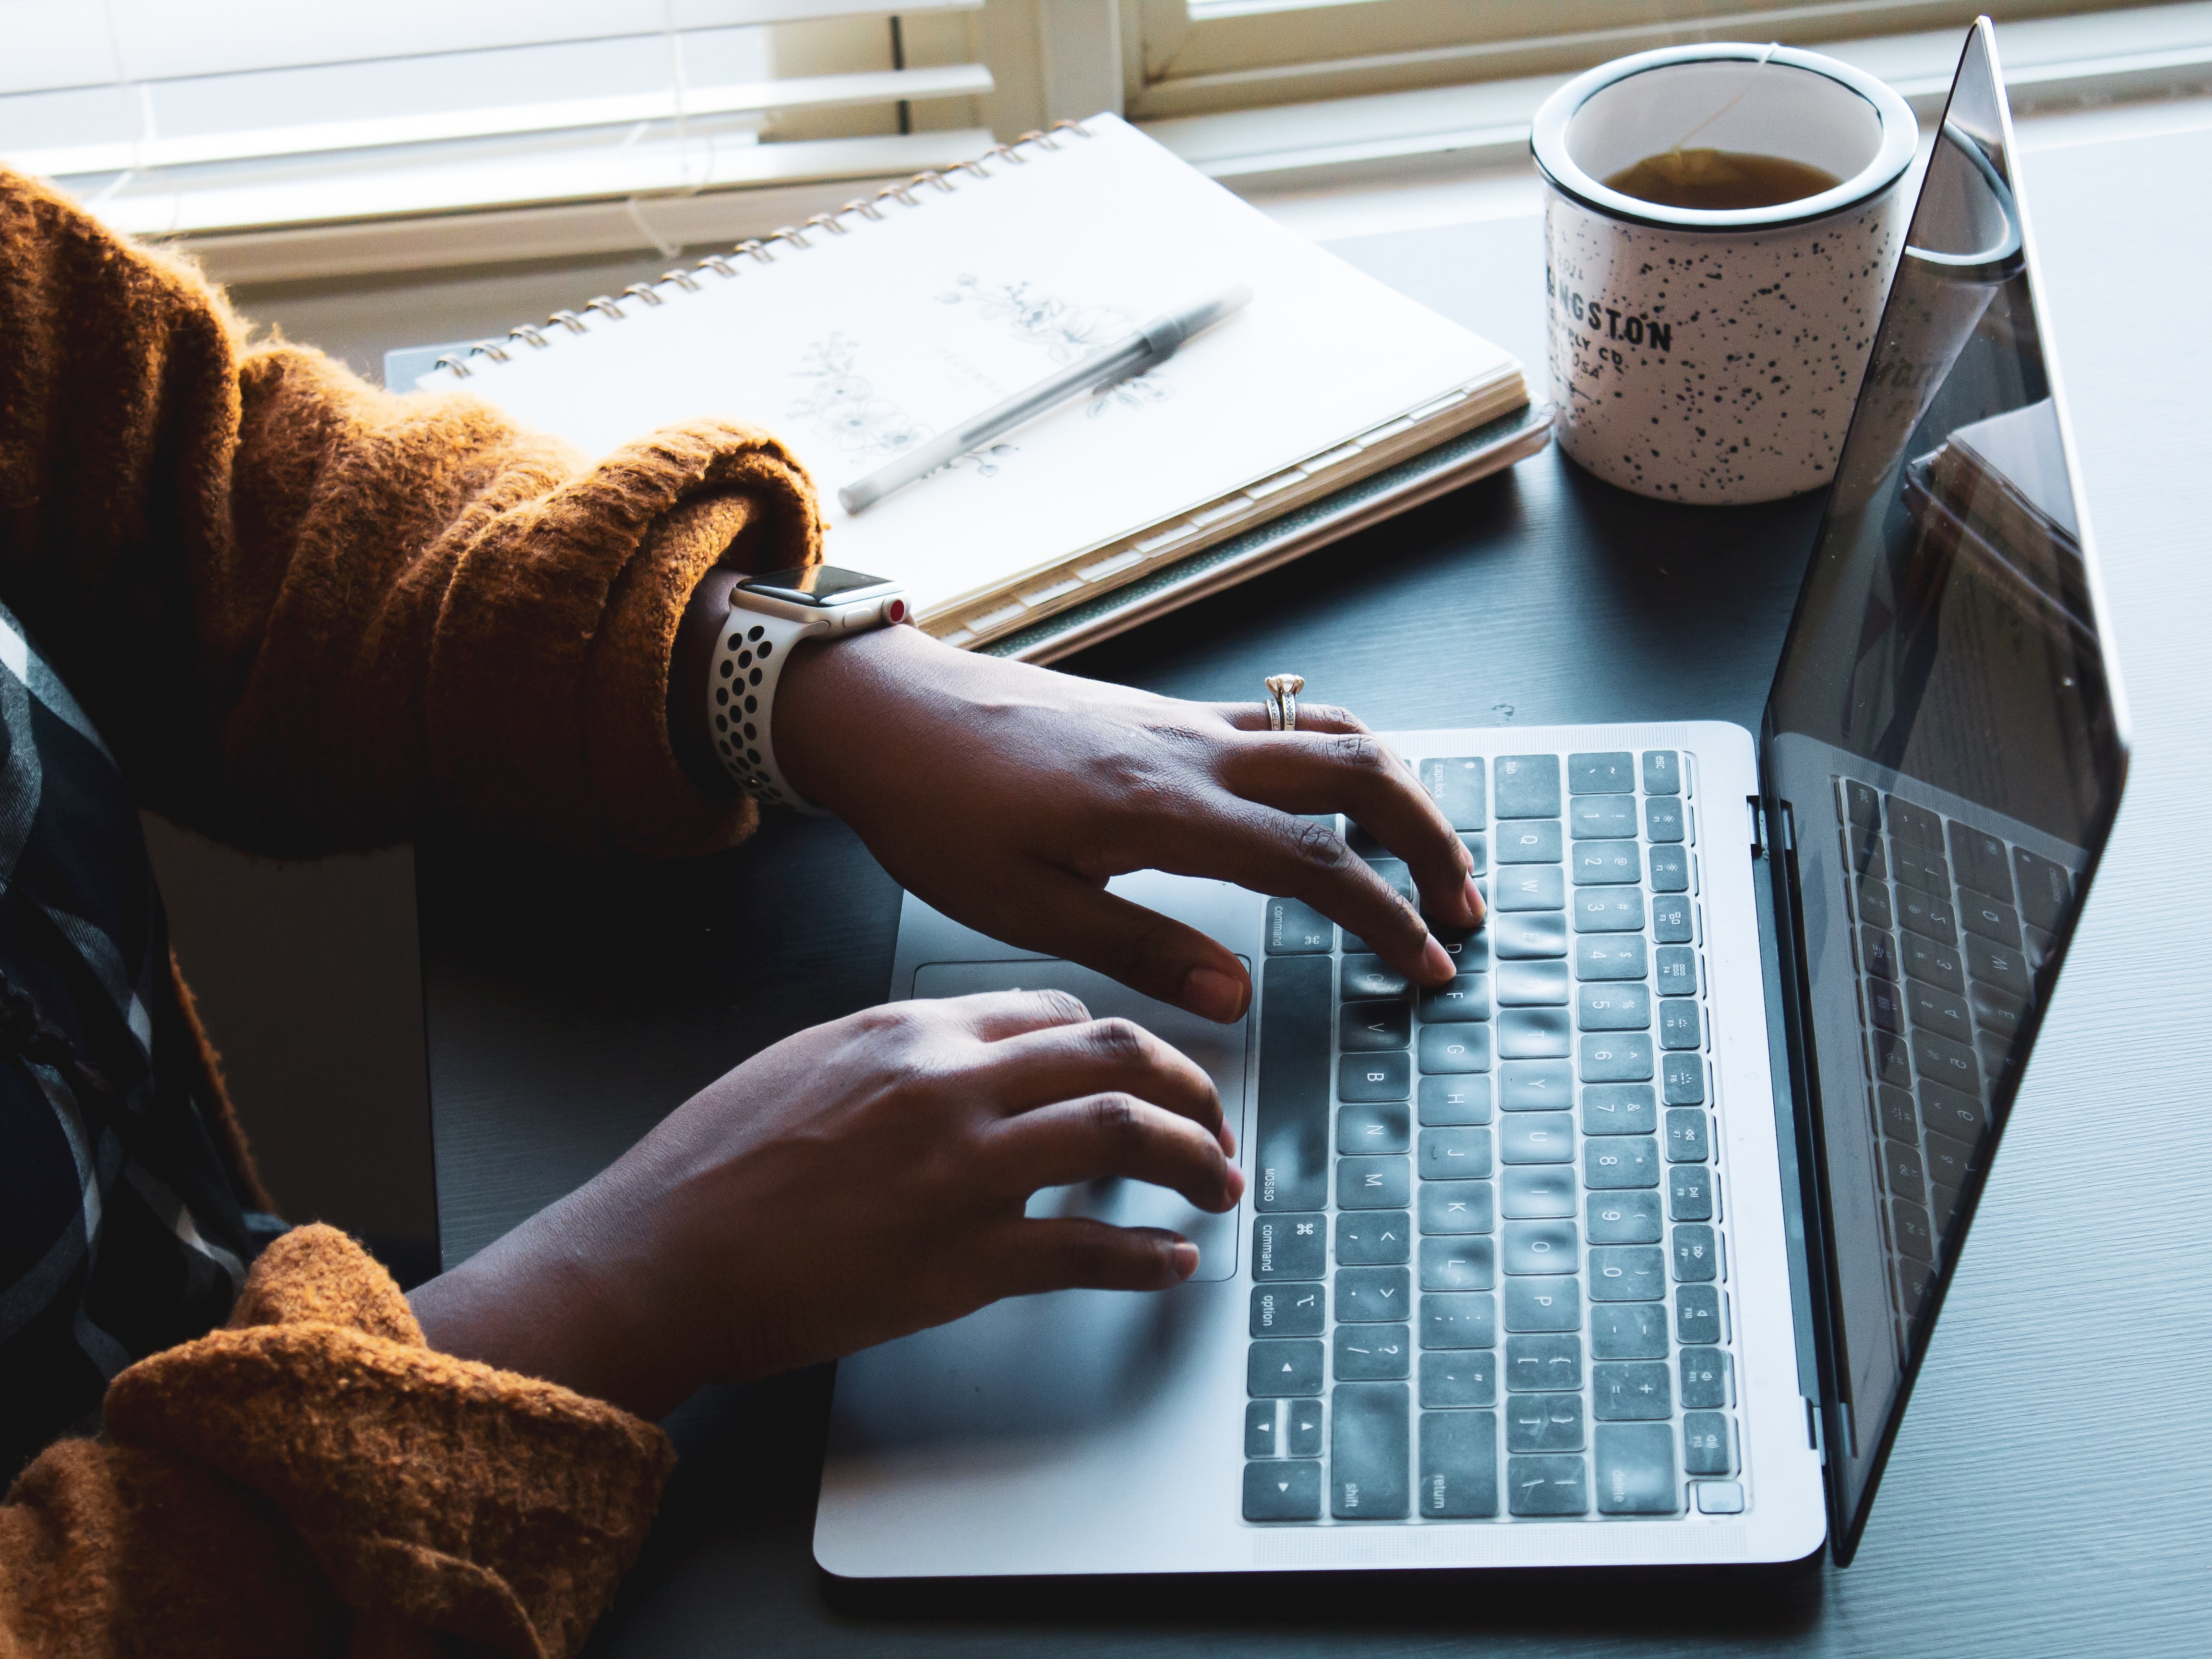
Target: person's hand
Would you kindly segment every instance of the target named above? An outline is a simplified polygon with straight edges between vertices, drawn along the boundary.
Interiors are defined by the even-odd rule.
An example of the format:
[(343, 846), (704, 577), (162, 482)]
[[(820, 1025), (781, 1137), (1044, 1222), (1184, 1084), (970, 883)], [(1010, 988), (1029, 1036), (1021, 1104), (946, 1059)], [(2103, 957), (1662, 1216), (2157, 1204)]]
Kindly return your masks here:
[(1406, 862), (1426, 911), (1445, 927), (1473, 928), (1483, 917), (1468, 851), (1408, 769), (1346, 712), (1300, 702), (1296, 733), (1268, 732), (1261, 706), (1192, 703), (942, 647), (913, 628), (894, 627), (831, 644), (802, 643), (783, 673), (773, 736), (781, 768), (799, 792), (846, 819), (895, 879), (939, 909), (1006, 943), (1071, 958), (1156, 998), (1221, 1022), (1242, 1016), (1252, 988), (1235, 955), (1200, 933), (1105, 892), (1109, 878), (1143, 867), (1230, 880), (1259, 892), (1301, 899), (1369, 944), (1389, 964), (1427, 985), (1449, 979), (1453, 963), (1416, 911), (1331, 829), (1303, 815), (1343, 812)]
[(1198, 1065), (1128, 1021), (1094, 1020), (1072, 995), (1044, 990), (895, 1004), (800, 1032), (754, 1057), (686, 1103), (605, 1173), (411, 1297), (432, 1346), (560, 1382), (656, 1416), (706, 1382), (769, 1376), (951, 1320), (1006, 1296), (1073, 1287), (1146, 1290), (1178, 1285), (1196, 1267), (1196, 1248), (1171, 1233), (1073, 1218), (1025, 1218), (1024, 1203), (1036, 1188), (1116, 1176), (1168, 1186), (1210, 1212), (1231, 1209), (1244, 1190), (1217, 1091)]

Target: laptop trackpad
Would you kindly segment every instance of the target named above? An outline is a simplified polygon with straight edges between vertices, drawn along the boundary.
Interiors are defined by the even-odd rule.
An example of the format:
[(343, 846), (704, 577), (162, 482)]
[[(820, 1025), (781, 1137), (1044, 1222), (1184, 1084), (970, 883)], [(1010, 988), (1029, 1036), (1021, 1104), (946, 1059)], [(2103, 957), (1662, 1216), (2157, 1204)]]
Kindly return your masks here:
[[(1005, 989), (1060, 989), (1078, 996), (1096, 1018), (1123, 1017), (1134, 1021), (1190, 1058), (1210, 1075), (1218, 1091), (1228, 1121), (1237, 1131), (1240, 1164), (1248, 1136), (1243, 1120), (1248, 1018), (1231, 1025), (1218, 1025), (1135, 992), (1100, 974), (1065, 961), (1030, 958), (1011, 961), (926, 963), (916, 970), (914, 997), (930, 1000)], [(1197, 1209), (1171, 1190), (1129, 1180), (1110, 1179), (1039, 1191), (1026, 1206), (1030, 1216), (1088, 1216), (1121, 1225), (1157, 1226), (1174, 1231), (1197, 1244), (1200, 1260), (1193, 1279), (1220, 1281), (1235, 1276), (1237, 1253), (1236, 1211), (1216, 1216)]]

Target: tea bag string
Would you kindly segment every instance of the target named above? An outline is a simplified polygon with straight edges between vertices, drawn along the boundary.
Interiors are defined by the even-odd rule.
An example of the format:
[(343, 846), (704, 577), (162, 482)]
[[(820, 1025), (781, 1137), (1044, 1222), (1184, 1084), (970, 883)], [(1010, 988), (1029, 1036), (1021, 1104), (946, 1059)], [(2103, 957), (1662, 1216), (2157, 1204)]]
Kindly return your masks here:
[[(1727, 103), (1677, 139), (1670, 147), (1671, 151), (1678, 154), (1682, 151), (1690, 140), (1727, 113), (1748, 94), (1749, 88), (1746, 87)], [(1782, 43), (1771, 40), (1755, 62), (1755, 67), (1765, 67)]]

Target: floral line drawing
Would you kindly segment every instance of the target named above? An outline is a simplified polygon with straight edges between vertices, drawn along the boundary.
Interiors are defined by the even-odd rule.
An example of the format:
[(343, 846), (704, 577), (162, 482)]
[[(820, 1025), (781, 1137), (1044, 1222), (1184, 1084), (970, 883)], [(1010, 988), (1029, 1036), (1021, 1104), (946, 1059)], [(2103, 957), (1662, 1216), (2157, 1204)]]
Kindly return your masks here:
[(887, 456), (907, 449), (933, 435), (931, 428), (911, 418), (896, 404), (875, 396), (872, 382), (854, 370), (859, 343), (839, 331), (809, 346), (795, 377), (813, 382), (788, 413), (793, 421), (811, 421), (817, 434), (835, 441), (842, 453), (855, 457)]
[(1056, 296), (1043, 295), (1025, 281), (988, 288), (971, 273), (957, 277), (953, 290), (937, 295), (940, 303), (954, 307), (971, 302), (986, 319), (1006, 321), (1016, 337), (1043, 346), (1055, 362), (1068, 363), (1130, 332), (1136, 325), (1127, 315), (1106, 306), (1079, 307)]

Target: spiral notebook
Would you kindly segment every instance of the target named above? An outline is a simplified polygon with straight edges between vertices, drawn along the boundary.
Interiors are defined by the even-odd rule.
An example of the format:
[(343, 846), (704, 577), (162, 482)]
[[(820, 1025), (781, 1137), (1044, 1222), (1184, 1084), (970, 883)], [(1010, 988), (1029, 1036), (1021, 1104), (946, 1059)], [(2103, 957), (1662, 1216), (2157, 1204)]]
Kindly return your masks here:
[[(1043, 659), (1274, 563), (1540, 447), (1545, 434), (1516, 358), (1285, 230), (1118, 118), (1102, 115), (1004, 147), (944, 174), (924, 174), (772, 237), (441, 358), (419, 387), (470, 392), (595, 455), (673, 421), (711, 416), (764, 427), (790, 444), (813, 477), (828, 513), (827, 558), (903, 582), (921, 625), (951, 644)], [(1239, 283), (1255, 290), (1249, 306), (1146, 374), (1096, 388), (855, 516), (836, 506), (836, 489), (927, 437), (1113, 342), (1152, 317)]]

